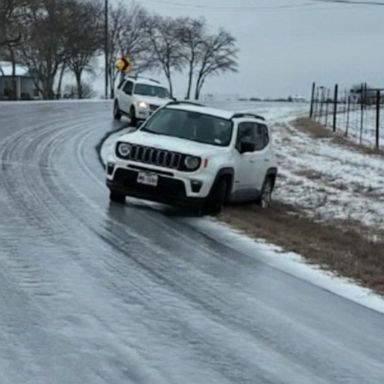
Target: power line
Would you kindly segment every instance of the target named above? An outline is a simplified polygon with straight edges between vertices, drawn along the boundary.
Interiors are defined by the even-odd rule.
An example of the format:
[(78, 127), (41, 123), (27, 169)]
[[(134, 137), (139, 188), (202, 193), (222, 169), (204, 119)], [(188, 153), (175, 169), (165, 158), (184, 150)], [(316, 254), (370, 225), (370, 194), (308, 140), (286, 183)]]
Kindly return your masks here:
[(380, 6), (384, 6), (384, 2), (380, 1), (363, 1), (347, 0), (311, 0), (315, 2), (328, 3), (342, 4), (353, 5), (367, 5)]
[(159, 1), (157, 0), (145, 0), (159, 5), (163, 4), (186, 8), (190, 8), (208, 10), (206, 9), (213, 10), (227, 10), (231, 11), (236, 10), (267, 10), (290, 9), (306, 7), (312, 7), (315, 5), (312, 3), (307, 3), (309, 2), (304, 3), (294, 4), (280, 4), (273, 6), (259, 6), (253, 5), (245, 6), (247, 5), (241, 6), (218, 6), (203, 4), (189, 4), (166, 0)]

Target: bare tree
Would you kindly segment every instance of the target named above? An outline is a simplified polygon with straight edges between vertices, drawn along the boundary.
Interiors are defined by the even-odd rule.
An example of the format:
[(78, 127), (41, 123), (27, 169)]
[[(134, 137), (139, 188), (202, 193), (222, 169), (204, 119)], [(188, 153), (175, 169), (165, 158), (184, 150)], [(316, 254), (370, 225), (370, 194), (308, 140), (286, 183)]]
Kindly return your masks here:
[(14, 27), (16, 20), (17, 9), (21, 6), (21, 0), (0, 0), (0, 47), (6, 46), (17, 43), (21, 40), (21, 34), (18, 32), (15, 33)]
[(116, 8), (112, 7), (110, 13), (110, 26), (109, 49), (110, 64), (111, 72), (110, 74), (111, 94), (113, 98), (114, 88), (118, 72), (113, 70), (115, 62), (120, 56), (126, 56), (130, 58), (133, 63), (133, 73), (138, 74), (154, 68), (154, 61), (151, 46), (146, 31), (150, 18), (147, 11), (140, 5), (131, 1), (129, 8), (121, 2)]
[(198, 19), (188, 18), (180, 19), (179, 33), (178, 34), (183, 47), (182, 54), (188, 67), (187, 69), (188, 77), (187, 91), (186, 94), (185, 99), (190, 99), (194, 74), (197, 64), (201, 61), (204, 48), (204, 40), (206, 25), (206, 21), (202, 18)]
[(24, 0), (0, 0), (0, 55), (6, 60), (11, 62), (12, 66), (12, 87), (10, 95), (11, 99), (17, 99), (16, 67), (16, 48), (21, 42), (22, 35), (19, 28), (21, 20), (22, 12), (27, 2)]
[(182, 19), (163, 18), (157, 15), (152, 17), (146, 29), (149, 40), (152, 48), (155, 61), (161, 68), (169, 84), (170, 95), (173, 96), (173, 89), (172, 76), (174, 71), (181, 71), (185, 62), (183, 54), (183, 45), (180, 38), (180, 26), (184, 20)]
[(205, 37), (201, 52), (201, 57), (197, 77), (195, 91), (195, 100), (199, 99), (203, 87), (208, 77), (222, 73), (229, 72), (235, 72), (238, 70), (237, 55), (238, 50), (236, 46), (236, 40), (230, 33), (224, 30), (220, 30), (217, 34)]
[(64, 61), (66, 56), (65, 49), (65, 37), (68, 8), (71, 7), (76, 0), (41, 0), (41, 2), (33, 4), (29, 7), (24, 24), (23, 43), (20, 49), (20, 57), (22, 64), (28, 67), (35, 80), (35, 85), (42, 94), (45, 99), (53, 99), (55, 95), (53, 90), (55, 79), (61, 65)]
[[(76, 2), (69, 4), (66, 15), (67, 17), (64, 46), (65, 50), (65, 60), (61, 65), (60, 79), (66, 68), (73, 72), (76, 80), (78, 98), (83, 98), (82, 81), (83, 72), (94, 72), (93, 68), (92, 61), (95, 56), (97, 51), (102, 48), (102, 41), (101, 37), (102, 29), (102, 10), (100, 3), (88, 1), (84, 2)], [(59, 84), (62, 82), (59, 79)]]

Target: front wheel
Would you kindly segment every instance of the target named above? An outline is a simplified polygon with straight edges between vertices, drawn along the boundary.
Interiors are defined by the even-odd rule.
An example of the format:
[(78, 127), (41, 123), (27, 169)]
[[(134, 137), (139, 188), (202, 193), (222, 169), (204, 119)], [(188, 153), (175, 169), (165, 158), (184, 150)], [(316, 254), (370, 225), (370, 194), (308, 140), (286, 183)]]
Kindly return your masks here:
[(134, 107), (131, 107), (130, 112), (131, 125), (134, 127), (138, 126), (137, 125), (137, 119), (135, 109)]
[(225, 202), (226, 198), (227, 191), (228, 185), (227, 181), (224, 179), (220, 179), (213, 187), (209, 196), (206, 201), (204, 209), (204, 213), (209, 214), (216, 215), (220, 213)]
[(261, 194), (257, 202), (263, 208), (268, 208), (271, 206), (272, 200), (272, 195), (274, 183), (273, 182), (273, 178), (269, 177), (265, 179), (262, 189)]
[(118, 105), (117, 99), (114, 104), (113, 115), (114, 119), (116, 120), (120, 120), (122, 116), (121, 112), (119, 108), (119, 103)]
[(110, 190), (109, 198), (111, 202), (113, 202), (123, 204), (125, 203), (125, 195), (120, 192), (114, 190)]

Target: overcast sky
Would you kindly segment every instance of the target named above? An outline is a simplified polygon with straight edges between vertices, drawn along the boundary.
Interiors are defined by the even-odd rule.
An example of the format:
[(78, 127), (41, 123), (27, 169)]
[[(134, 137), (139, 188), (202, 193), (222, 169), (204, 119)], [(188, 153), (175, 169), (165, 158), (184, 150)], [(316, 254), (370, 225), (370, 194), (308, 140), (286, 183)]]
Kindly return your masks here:
[[(239, 73), (217, 77), (208, 81), (203, 93), (237, 94), (241, 96), (287, 96), (291, 94), (302, 94), (308, 96), (313, 80), (322, 85), (331, 85), (336, 82), (346, 86), (364, 81), (375, 86), (384, 86), (384, 6), (335, 4), (306, 0), (139, 0), (138, 2), (151, 11), (170, 16), (204, 16), (211, 27), (217, 29), (224, 27), (236, 37), (240, 51), (239, 56)], [(176, 93), (182, 95), (185, 91), (185, 79), (178, 76), (175, 81)]]

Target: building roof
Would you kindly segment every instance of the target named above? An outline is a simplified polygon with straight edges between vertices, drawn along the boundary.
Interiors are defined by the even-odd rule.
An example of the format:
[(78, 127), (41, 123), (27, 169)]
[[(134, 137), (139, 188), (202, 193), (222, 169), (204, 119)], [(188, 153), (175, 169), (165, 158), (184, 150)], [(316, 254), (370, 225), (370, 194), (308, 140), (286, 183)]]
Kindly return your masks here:
[[(12, 76), (12, 63), (10, 62), (0, 61), (0, 76)], [(25, 67), (20, 65), (16, 65), (16, 76), (30, 76), (28, 69)]]

